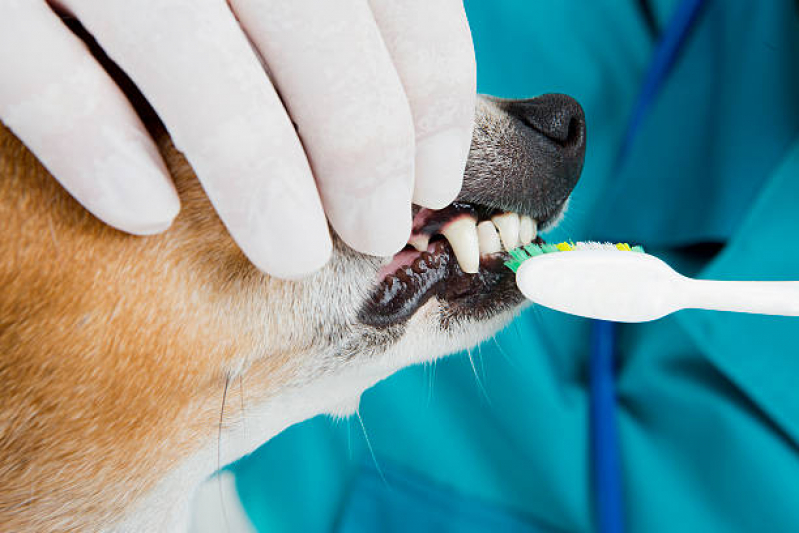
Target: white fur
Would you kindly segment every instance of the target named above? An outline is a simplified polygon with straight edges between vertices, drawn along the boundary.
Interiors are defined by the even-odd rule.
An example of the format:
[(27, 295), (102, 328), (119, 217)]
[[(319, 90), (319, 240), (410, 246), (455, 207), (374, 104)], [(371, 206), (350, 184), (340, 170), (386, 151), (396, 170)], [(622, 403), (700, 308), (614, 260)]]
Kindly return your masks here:
[[(366, 362), (360, 360), (333, 374), (324, 375), (301, 386), (288, 388), (267, 401), (247, 407), (246, 418), (225, 426), (219, 441), (215, 438), (161, 481), (157, 487), (132, 510), (126, 518), (111, 531), (115, 533), (164, 532), (186, 532), (194, 514), (195, 521), (201, 519), (197, 509), (191, 510), (193, 489), (199, 487), (200, 498), (209, 490), (203, 483), (220, 483), (217, 478), (208, 479), (218, 468), (231, 463), (253, 451), (288, 427), (320, 414), (328, 414), (341, 417), (353, 414), (364, 391), (398, 370), (412, 364), (428, 361), (478, 343), (495, 332), (510, 320), (514, 312), (508, 311), (486, 321), (465, 323), (454, 326), (455, 332), (441, 330), (437, 322), (438, 303), (432, 299), (411, 318), (408, 330), (401, 340), (381, 356)], [(224, 502), (234, 514), (240, 504), (230, 486), (231, 480), (225, 478)]]
[(228, 471), (224, 471), (203, 482), (196, 492), (192, 505), (193, 511), (189, 533), (256, 533), (239, 499), (236, 489), (234, 475)]

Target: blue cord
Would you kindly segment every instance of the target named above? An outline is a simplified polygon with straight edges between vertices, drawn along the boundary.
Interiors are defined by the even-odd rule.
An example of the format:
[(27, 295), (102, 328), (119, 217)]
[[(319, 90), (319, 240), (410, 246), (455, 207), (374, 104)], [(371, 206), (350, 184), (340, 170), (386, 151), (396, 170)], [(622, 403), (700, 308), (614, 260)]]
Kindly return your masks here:
[(620, 168), (622, 163), (626, 160), (633, 140), (639, 132), (645, 117), (649, 111), (659, 91), (676, 61), (688, 35), (695, 22), (706, 0), (683, 0), (678, 6), (672, 18), (663, 33), (655, 50), (643, 82), (641, 90), (628, 123), (627, 130), (618, 154), (616, 168)]
[(591, 453), (595, 486), (595, 505), (597, 513), (598, 530), (602, 533), (623, 533), (623, 503), (619, 446), (615, 414), (616, 402), (614, 387), (614, 353), (616, 341), (616, 323), (596, 319), (592, 325), (591, 337), (590, 386)]
[[(596, 320), (592, 322), (590, 364), (590, 411), (591, 453), (598, 532), (603, 533), (622, 533), (624, 529), (624, 512), (620, 452), (616, 419), (616, 397), (614, 379), (614, 355), (616, 343), (616, 323)], [(645, 118), (676, 60), (706, 0), (682, 0), (665, 30), (657, 46), (632, 113), (617, 159), (616, 170), (620, 169), (627, 158), (633, 141), (639, 132)]]

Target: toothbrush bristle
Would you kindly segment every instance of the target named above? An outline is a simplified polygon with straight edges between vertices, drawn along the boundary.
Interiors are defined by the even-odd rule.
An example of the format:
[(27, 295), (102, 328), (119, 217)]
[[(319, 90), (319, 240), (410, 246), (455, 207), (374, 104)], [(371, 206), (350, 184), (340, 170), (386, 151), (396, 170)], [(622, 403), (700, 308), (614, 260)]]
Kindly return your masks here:
[(589, 241), (585, 242), (563, 242), (555, 244), (530, 244), (519, 247), (509, 252), (511, 259), (504, 264), (514, 272), (527, 260), (536, 256), (550, 253), (574, 251), (593, 250), (607, 250), (629, 252), (644, 253), (643, 247), (639, 245), (631, 246), (627, 243), (602, 243)]

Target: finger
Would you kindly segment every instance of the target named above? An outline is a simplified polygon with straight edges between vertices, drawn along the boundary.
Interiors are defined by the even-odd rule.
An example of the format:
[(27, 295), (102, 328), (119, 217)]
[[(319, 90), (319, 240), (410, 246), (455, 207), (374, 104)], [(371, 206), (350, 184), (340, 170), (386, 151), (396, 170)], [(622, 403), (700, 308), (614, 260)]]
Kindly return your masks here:
[(442, 208), (454, 200), (460, 190), (473, 129), (476, 92), (476, 70), (473, 46), (462, 0), (369, 0), (374, 15), (401, 79), (412, 110), (416, 136), (415, 180), (414, 202), (429, 208)]
[(141, 0), (134, 2), (123, 0), (66, 0), (68, 5), (111, 57), (127, 72), (160, 116), (177, 147), (183, 151), (233, 238), (256, 266), (273, 275), (285, 278), (296, 278), (317, 270), (329, 259), (332, 246), (321, 204), (305, 154), (282, 104), (225, 0)]
[(319, 2), (315, 0), (232, 0), (231, 4), (245, 30), (265, 59), (275, 83), (298, 130), (313, 169), (328, 218), (343, 240), (359, 251), (376, 255), (388, 255), (397, 251), (406, 243), (410, 233), (414, 138), (411, 114), (398, 76), (365, 0), (342, 0), (335, 2)]
[(16, 0), (0, 4), (0, 119), (23, 141), (70, 194), (98, 218), (119, 229), (136, 234), (157, 233), (167, 228), (179, 211), (179, 200), (159, 153), (136, 114), (120, 90), (95, 60), (82, 42), (70, 32), (45, 3), (28, 0)]

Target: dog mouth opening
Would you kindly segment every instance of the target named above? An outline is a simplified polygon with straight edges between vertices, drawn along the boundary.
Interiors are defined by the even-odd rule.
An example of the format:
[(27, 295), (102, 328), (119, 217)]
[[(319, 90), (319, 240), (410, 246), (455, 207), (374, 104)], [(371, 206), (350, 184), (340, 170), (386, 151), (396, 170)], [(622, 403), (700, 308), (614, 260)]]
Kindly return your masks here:
[(438, 211), (415, 207), (412, 234), (406, 247), (394, 256), (391, 261), (380, 269), (370, 298), (360, 312), (360, 319), (363, 323), (378, 327), (385, 327), (401, 323), (409, 318), (433, 296), (447, 308), (448, 316), (459, 315), (486, 318), (523, 300), (516, 286), (513, 273), (503, 263), (511, 257), (507, 252), (521, 245), (544, 242), (537, 234), (537, 227), (545, 225), (547, 221), (537, 221), (530, 217), (464, 202), (456, 202)]

